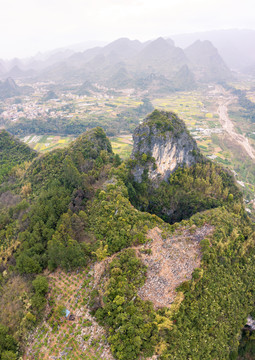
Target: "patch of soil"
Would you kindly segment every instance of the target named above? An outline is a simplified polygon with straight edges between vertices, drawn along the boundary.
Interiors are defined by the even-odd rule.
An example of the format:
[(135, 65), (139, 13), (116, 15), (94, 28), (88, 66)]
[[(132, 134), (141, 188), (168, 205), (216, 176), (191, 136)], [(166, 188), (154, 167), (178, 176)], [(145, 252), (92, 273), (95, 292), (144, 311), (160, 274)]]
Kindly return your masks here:
[(138, 250), (138, 255), (147, 267), (147, 277), (145, 283), (139, 291), (138, 294), (142, 299), (152, 301), (156, 309), (162, 307), (170, 307), (176, 297), (176, 293), (175, 289), (182, 283), (187, 280), (191, 279), (194, 269), (199, 267), (201, 259), (200, 242), (202, 240), (212, 233), (214, 228), (208, 224), (200, 228), (182, 228), (177, 231), (171, 236), (163, 239), (161, 230), (157, 227), (149, 231), (147, 235), (152, 241), (147, 243), (143, 248), (152, 253), (150, 254)]

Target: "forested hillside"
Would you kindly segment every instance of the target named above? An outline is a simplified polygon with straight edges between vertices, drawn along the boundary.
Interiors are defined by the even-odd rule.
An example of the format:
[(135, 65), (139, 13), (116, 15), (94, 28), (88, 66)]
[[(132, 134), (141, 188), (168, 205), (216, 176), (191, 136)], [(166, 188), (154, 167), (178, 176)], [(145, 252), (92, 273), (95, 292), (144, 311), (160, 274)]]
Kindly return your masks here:
[[(249, 314), (253, 315), (255, 297), (254, 292), (255, 267), (254, 226), (244, 210), (243, 200), (233, 177), (222, 168), (193, 153), (192, 165), (181, 165), (165, 178), (154, 183), (148, 171), (159, 171), (161, 158), (154, 159), (151, 153), (141, 153), (124, 163), (112, 151), (110, 143), (102, 128), (94, 128), (83, 134), (67, 147), (39, 156), (3, 131), (0, 135), (5, 146), (0, 148), (3, 164), (7, 159), (7, 153), (13, 154), (13, 163), (1, 177), (0, 199), (1, 305), (0, 322), (0, 360), (29, 359), (114, 359), (127, 360), (144, 359), (155, 355), (157, 359), (205, 359), (210, 360), (237, 359), (240, 334)], [(166, 113), (154, 112), (151, 117), (158, 128), (160, 141), (178, 142), (181, 136), (192, 138), (181, 121)], [(141, 181), (136, 182), (133, 169), (141, 164)], [(164, 301), (161, 305), (156, 300), (159, 294)], [(153, 150), (152, 142), (146, 147)]]
[(11, 169), (17, 165), (21, 165), (22, 163), (31, 161), (35, 157), (37, 156), (35, 151), (34, 151), (29, 147), (23, 143), (19, 141), (12, 136), (5, 130), (1, 130), (0, 133), (0, 181), (2, 182), (3, 178), (9, 173)]

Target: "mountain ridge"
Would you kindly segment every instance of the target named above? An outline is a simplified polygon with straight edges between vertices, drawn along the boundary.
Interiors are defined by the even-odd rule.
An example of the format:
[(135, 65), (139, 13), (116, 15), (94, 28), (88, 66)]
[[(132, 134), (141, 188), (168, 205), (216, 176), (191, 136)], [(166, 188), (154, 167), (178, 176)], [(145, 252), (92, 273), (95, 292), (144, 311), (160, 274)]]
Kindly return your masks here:
[(217, 50), (209, 40), (202, 41), (198, 40), (184, 50), (184, 52), (190, 61), (192, 65), (192, 69), (198, 73), (198, 79), (205, 82), (222, 81), (231, 80), (232, 76), (230, 71), (220, 56)]
[[(18, 78), (22, 77), (40, 80), (45, 79), (59, 81), (75, 81), (78, 77), (83, 81), (87, 81), (96, 82), (109, 87), (116, 86), (121, 89), (127, 86), (135, 87), (139, 89), (139, 80), (145, 78), (149, 79), (151, 75), (160, 76), (165, 76), (170, 85), (166, 87), (159, 84), (147, 82), (145, 89), (152, 91), (168, 91), (183, 90), (186, 88), (195, 88), (196, 84), (191, 78), (196, 77), (199, 82), (201, 78), (205, 81), (222, 81), (229, 77), (230, 72), (226, 65), (223, 66), (223, 61), (215, 48), (214, 50), (214, 60), (210, 61), (205, 61), (206, 58), (202, 52), (196, 56), (195, 63), (188, 58), (184, 50), (176, 46), (171, 39), (161, 38), (142, 43), (137, 40), (130, 40), (127, 38), (118, 39), (103, 47), (97, 47), (89, 49), (79, 53), (71, 53), (65, 52), (56, 54), (48, 60), (46, 60), (44, 66), (41, 61), (37, 64), (35, 60), (31, 67), (28, 63), (24, 64), (19, 59), (15, 59), (7, 65), (8, 74)], [(116, 81), (116, 66), (125, 68), (128, 74), (129, 81)], [(217, 76), (210, 76), (206, 79), (206, 73), (211, 73)], [(204, 57), (204, 62), (199, 62), (202, 53)], [(185, 78), (189, 85), (185, 87)]]
[(207, 40), (211, 41), (218, 50), (223, 59), (228, 66), (232, 69), (242, 71), (246, 68), (253, 65), (255, 62), (255, 54), (251, 45), (255, 40), (255, 31), (246, 29), (230, 29), (226, 30), (215, 30), (203, 32), (199, 32), (188, 34), (173, 35), (171, 36), (178, 46), (185, 48), (193, 43), (197, 40)]

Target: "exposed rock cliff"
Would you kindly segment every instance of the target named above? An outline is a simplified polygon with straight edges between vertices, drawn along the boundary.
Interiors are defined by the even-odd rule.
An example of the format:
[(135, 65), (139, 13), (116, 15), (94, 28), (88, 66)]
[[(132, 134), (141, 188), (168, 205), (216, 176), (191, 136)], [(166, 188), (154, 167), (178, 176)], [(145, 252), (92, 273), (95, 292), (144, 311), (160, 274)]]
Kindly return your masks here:
[(178, 118), (177, 115), (171, 112), (165, 112), (156, 110), (147, 117), (141, 125), (137, 127), (133, 134), (134, 144), (133, 151), (131, 157), (134, 161), (133, 174), (136, 182), (141, 182), (143, 175), (148, 174), (149, 180), (157, 181), (168, 180), (171, 174), (180, 166), (190, 166), (196, 163), (202, 157), (195, 141), (189, 134), (183, 121)]

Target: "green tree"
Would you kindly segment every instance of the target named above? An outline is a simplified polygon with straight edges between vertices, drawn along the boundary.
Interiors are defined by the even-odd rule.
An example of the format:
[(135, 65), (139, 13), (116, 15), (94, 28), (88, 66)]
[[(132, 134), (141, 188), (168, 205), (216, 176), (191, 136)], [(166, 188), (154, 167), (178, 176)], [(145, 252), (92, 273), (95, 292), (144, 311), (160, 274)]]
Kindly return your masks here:
[[(9, 336), (9, 331), (7, 327), (1, 324), (0, 325), (0, 354), (7, 350), (15, 352), (17, 349), (17, 344), (13, 337), (10, 334)], [(3, 309), (2, 310), (3, 312)]]
[(12, 351), (6, 350), (8, 351), (4, 351), (1, 355), (1, 360), (15, 360), (17, 359), (17, 355)]
[(34, 286), (35, 293), (39, 294), (43, 296), (48, 292), (48, 281), (46, 277), (40, 275), (36, 277), (36, 279), (32, 282), (33, 288)]
[(39, 273), (43, 270), (42, 269), (40, 265), (39, 262), (36, 257), (31, 257), (24, 252), (25, 253), (21, 253), (17, 260), (17, 268), (21, 274), (34, 274)]

